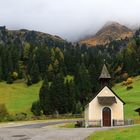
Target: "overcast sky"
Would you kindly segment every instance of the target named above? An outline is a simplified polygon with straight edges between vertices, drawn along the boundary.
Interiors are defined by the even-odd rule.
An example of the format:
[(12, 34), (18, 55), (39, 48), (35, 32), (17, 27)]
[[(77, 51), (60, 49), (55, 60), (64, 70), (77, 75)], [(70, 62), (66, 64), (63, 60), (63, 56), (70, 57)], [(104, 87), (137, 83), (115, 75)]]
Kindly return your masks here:
[(123, 24), (127, 25), (131, 27), (140, 25), (140, 0), (0, 0), (0, 25), (5, 25), (9, 29), (19, 29), (23, 28), (40, 31), (55, 35), (58, 35), (65, 39), (70, 40), (76, 40), (86, 35), (95, 33), (99, 28), (109, 21), (116, 21)]

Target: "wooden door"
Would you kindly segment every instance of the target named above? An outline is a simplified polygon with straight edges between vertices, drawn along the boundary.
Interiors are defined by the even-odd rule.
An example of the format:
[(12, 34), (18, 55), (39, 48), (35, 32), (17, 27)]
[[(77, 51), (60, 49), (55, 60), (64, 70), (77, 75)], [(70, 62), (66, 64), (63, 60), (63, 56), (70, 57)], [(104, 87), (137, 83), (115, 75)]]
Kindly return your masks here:
[(103, 114), (103, 126), (111, 126), (111, 112), (110, 108), (106, 107), (103, 109), (102, 116)]

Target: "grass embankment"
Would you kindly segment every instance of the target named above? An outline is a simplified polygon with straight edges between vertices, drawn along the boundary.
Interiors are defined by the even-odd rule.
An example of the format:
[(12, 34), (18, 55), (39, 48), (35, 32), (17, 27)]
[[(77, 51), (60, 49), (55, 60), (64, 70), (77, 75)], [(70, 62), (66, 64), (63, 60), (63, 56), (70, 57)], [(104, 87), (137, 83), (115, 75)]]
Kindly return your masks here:
[(140, 107), (140, 76), (136, 76), (138, 77), (133, 78), (133, 89), (127, 90), (126, 91), (126, 86), (122, 86), (122, 83), (118, 84), (113, 87), (113, 89), (119, 96), (120, 97), (124, 100), (126, 104), (125, 104), (124, 108), (125, 112), (125, 118), (129, 119), (127, 118), (129, 118), (137, 120), (138, 123), (138, 120), (140, 124), (140, 117), (137, 112), (133, 111), (136, 109)]
[(38, 100), (39, 96), (39, 91), (41, 86), (41, 82), (37, 84), (27, 87), (27, 86), (24, 82), (20, 82), (14, 83), (10, 85), (5, 83), (6, 82), (0, 82), (0, 104), (5, 104), (9, 113), (12, 114), (20, 113), (23, 112), (29, 115), (31, 115), (31, 111), (30, 110), (33, 102), (37, 100)]
[(67, 124), (60, 125), (59, 128), (75, 128), (75, 123), (65, 123)]
[[(32, 114), (30, 110), (31, 106), (34, 101), (38, 100), (38, 96), (39, 92), (42, 82), (39, 82), (39, 83), (28, 87), (24, 82), (25, 81), (17, 81), (17, 82), (10, 85), (5, 82), (0, 82), (0, 104), (5, 104), (9, 113), (12, 114), (20, 113), (23, 112), (29, 115), (31, 115)], [(133, 111), (137, 108), (140, 107), (140, 76), (138, 76), (133, 79), (133, 89), (129, 90), (126, 90), (126, 87), (121, 85), (121, 83), (114, 86), (113, 89), (126, 103), (125, 108), (125, 118), (129, 118), (134, 119), (138, 121), (140, 121), (140, 117), (139, 117), (137, 112)], [(72, 77), (67, 77), (68, 79)]]
[(87, 138), (86, 140), (140, 140), (139, 133), (140, 135), (140, 124), (139, 126), (135, 126), (127, 128), (119, 128), (105, 131), (99, 132), (94, 133)]

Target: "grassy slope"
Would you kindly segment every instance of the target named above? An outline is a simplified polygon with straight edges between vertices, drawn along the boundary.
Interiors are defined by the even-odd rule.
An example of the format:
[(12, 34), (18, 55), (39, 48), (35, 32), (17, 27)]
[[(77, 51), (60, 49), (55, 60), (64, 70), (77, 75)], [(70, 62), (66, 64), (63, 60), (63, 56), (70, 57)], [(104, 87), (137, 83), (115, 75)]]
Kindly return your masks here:
[[(20, 112), (25, 112), (29, 114), (31, 114), (30, 109), (33, 101), (36, 101), (38, 98), (39, 88), (40, 90), (41, 84), (42, 82), (39, 83), (32, 86), (28, 87), (22, 82), (16, 83), (9, 85), (4, 82), (0, 82), (0, 104), (3, 103), (7, 106), (9, 112), (13, 114)], [(139, 107), (140, 107), (140, 76), (137, 77), (133, 79), (133, 86), (134, 88), (130, 90), (126, 90), (126, 87), (122, 86), (120, 85), (122, 84), (118, 84), (112, 88), (126, 103), (125, 108), (125, 117), (128, 118), (132, 118), (140, 120), (140, 118), (136, 112), (134, 110)], [(72, 78), (68, 76), (67, 79), (68, 79)]]
[(98, 132), (94, 133), (87, 138), (87, 140), (140, 140), (139, 134), (140, 130), (140, 124), (139, 126), (135, 126), (127, 128), (122, 128), (114, 129), (106, 131)]
[(24, 112), (28, 114), (31, 114), (30, 109), (33, 101), (35, 101), (39, 98), (38, 97), (39, 90), (41, 86), (41, 82), (32, 86), (28, 87), (22, 82), (16, 83), (9, 85), (4, 82), (0, 82), (0, 104), (5, 104), (7, 108), (9, 113), (13, 114), (17, 113)]
[(138, 76), (134, 78), (133, 81), (133, 89), (129, 90), (128, 89), (127, 91), (125, 86), (122, 86), (122, 84), (117, 84), (117, 85), (113, 87), (113, 89), (125, 102), (126, 103), (124, 109), (125, 107), (125, 118), (129, 118), (138, 119), (140, 120), (140, 117), (139, 117), (137, 112), (133, 111), (137, 108), (140, 107), (140, 76)]

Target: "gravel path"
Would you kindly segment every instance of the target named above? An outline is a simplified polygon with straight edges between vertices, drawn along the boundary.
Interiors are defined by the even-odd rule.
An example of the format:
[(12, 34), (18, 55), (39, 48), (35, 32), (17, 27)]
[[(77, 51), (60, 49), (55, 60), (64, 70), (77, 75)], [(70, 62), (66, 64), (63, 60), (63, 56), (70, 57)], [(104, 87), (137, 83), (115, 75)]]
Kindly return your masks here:
[(16, 128), (21, 129), (25, 128), (26, 130), (26, 128), (30, 129), (37, 128), (44, 128), (42, 127), (57, 125), (67, 123), (76, 123), (77, 120), (61, 120), (63, 121), (59, 120), (61, 121), (57, 121), (43, 122), (38, 123), (26, 124), (25, 125), (23, 124), (24, 125), (11, 126), (9, 124), (8, 128), (15, 128), (18, 129)]
[(1, 128), (0, 131), (0, 140), (82, 140), (92, 133), (96, 131), (99, 131), (105, 129), (109, 129), (107, 128), (68, 128), (48, 128), (42, 129), (44, 128), (37, 129), (39, 128), (33, 129), (23, 129), (5, 128)]
[[(52, 126), (56, 124), (60, 124), (70, 122), (76, 121), (74, 120), (68, 120), (66, 121), (60, 121), (48, 122), (44, 122), (28, 124), (22, 124), (17, 126), (14, 124), (5, 124), (5, 128), (4, 126), (0, 127), (0, 140), (83, 140), (92, 133), (98, 131), (100, 131), (115, 128), (119, 128), (117, 127), (111, 127), (89, 128), (53, 128), (51, 127), (49, 128), (45, 126)], [(124, 127), (129, 127), (127, 126), (121, 126)]]

